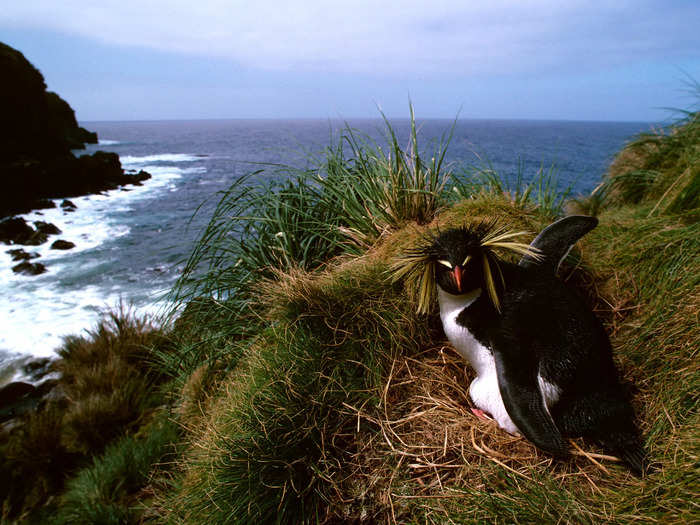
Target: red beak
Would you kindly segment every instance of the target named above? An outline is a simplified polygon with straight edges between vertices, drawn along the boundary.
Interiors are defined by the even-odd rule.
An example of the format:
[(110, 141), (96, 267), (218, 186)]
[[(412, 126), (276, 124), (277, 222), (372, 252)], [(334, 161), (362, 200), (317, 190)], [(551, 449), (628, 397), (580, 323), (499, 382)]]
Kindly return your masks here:
[(462, 268), (458, 265), (454, 267), (453, 273), (454, 277), (457, 287), (458, 292), (462, 293)]

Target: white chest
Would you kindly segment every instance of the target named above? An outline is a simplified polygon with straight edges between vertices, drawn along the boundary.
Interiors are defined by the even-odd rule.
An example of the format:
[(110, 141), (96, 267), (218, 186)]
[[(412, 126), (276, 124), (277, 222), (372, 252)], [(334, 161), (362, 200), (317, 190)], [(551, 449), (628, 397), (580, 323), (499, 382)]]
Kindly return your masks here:
[(457, 324), (456, 320), (461, 311), (474, 302), (481, 294), (480, 288), (463, 295), (452, 295), (438, 288), (438, 297), (440, 308), (440, 314), (443, 328), (448, 339), (455, 349), (473, 366), (478, 376), (495, 370), (495, 364), (493, 356), (466, 328)]
[(438, 288), (438, 298), (440, 306), (440, 313), (444, 331), (452, 345), (473, 367), (477, 375), (471, 384), (469, 390), (470, 396), (476, 407), (490, 414), (501, 428), (513, 434), (518, 434), (519, 430), (510, 417), (503, 403), (499, 388), (495, 360), (491, 352), (484, 346), (465, 328), (457, 324), (456, 320), (459, 314), (479, 297), (482, 289), (477, 289), (467, 294), (457, 296), (449, 294)]

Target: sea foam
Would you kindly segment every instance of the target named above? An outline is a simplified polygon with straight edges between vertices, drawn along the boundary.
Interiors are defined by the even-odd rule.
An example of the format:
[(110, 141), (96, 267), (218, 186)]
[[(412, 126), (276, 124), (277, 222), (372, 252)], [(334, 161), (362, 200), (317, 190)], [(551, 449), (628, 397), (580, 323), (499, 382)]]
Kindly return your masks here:
[(140, 165), (154, 163), (171, 163), (190, 162), (201, 161), (203, 157), (195, 155), (178, 153), (163, 153), (165, 154), (160, 154), (141, 156), (135, 156), (127, 155), (120, 157), (120, 160), (123, 165), (132, 165), (136, 164)]
[[(95, 251), (105, 244), (121, 237), (128, 237), (131, 229), (124, 222), (124, 215), (136, 201), (156, 198), (161, 191), (176, 191), (177, 180), (185, 176), (206, 171), (203, 167), (191, 166), (183, 167), (148, 164), (155, 162), (188, 162), (202, 158), (184, 154), (163, 154), (140, 157), (123, 157), (122, 163), (126, 169), (136, 166), (149, 172), (153, 176), (141, 186), (127, 186), (128, 191), (117, 189), (100, 194), (71, 198), (77, 209), (69, 213), (60, 207), (62, 198), (54, 200), (57, 207), (35, 211), (20, 216), (30, 223), (41, 221), (53, 223), (63, 232), (58, 235), (52, 235), (47, 242), (39, 246), (10, 246), (0, 247), (0, 353), (10, 357), (20, 354), (42, 357), (54, 356), (64, 337), (73, 334), (79, 334), (93, 327), (104, 311), (128, 301), (118, 287), (106, 280), (103, 285), (86, 285), (84, 276), (99, 274), (103, 265), (109, 264), (108, 256)], [(17, 264), (6, 252), (17, 247), (40, 254), (40, 258), (32, 260), (46, 264), (47, 273), (36, 276), (17, 275), (10, 269)], [(146, 305), (136, 309), (137, 313), (155, 313), (163, 308), (163, 303), (157, 300), (163, 296), (163, 290), (149, 290), (147, 282), (138, 303)], [(64, 239), (75, 243), (75, 248), (65, 251), (49, 249), (55, 239)]]

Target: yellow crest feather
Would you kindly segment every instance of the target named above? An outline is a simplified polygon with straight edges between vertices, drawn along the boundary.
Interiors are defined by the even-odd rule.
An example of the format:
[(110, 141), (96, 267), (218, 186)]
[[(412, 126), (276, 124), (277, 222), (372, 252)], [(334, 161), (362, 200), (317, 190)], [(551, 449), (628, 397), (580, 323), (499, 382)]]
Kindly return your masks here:
[[(482, 261), (486, 291), (496, 310), (500, 312), (500, 299), (498, 295), (498, 286), (494, 277), (497, 272), (501, 288), (505, 288), (505, 280), (499, 264), (500, 256), (499, 252), (510, 252), (523, 256), (528, 256), (538, 260), (542, 259), (541, 253), (537, 248), (513, 240), (514, 238), (528, 233), (523, 231), (510, 231), (504, 227), (498, 227), (492, 222), (483, 222), (470, 227), (462, 227), (466, 232), (477, 236), (483, 255)], [(430, 233), (423, 240), (422, 245), (417, 246), (395, 260), (391, 266), (392, 282), (405, 281), (409, 292), (417, 301), (417, 313), (424, 314), (429, 312), (436, 295), (435, 271), (438, 260), (431, 245), (437, 238)]]

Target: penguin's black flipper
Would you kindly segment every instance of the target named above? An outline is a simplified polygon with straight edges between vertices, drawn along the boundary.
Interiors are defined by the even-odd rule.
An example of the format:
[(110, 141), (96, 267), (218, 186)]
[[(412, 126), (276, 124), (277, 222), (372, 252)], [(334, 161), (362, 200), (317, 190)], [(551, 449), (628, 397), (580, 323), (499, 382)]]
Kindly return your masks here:
[(555, 456), (562, 457), (568, 455), (568, 447), (561, 433), (554, 422), (546, 406), (536, 378), (536, 373), (526, 360), (514, 358), (514, 356), (524, 355), (515, 348), (515, 353), (504, 358), (502, 354), (494, 349), (494, 355), (500, 392), (506, 409), (512, 420), (527, 439), (541, 449)]
[(643, 446), (639, 437), (638, 432), (631, 419), (627, 421), (620, 421), (616, 425), (608, 424), (605, 432), (600, 429), (595, 439), (604, 449), (621, 458), (635, 475), (641, 477), (655, 469), (651, 465), (646, 451)]
[(653, 467), (649, 463), (645, 450), (640, 445), (622, 450), (619, 454), (621, 458), (630, 468), (634, 474), (640, 477), (644, 476), (648, 472), (653, 471)]
[(556, 273), (558, 267), (573, 245), (582, 237), (597, 226), (598, 218), (580, 215), (571, 215), (563, 218), (549, 225), (533, 240), (530, 246), (538, 249), (544, 259), (539, 260), (527, 255), (520, 260), (519, 266), (527, 268), (537, 266), (542, 269)]

